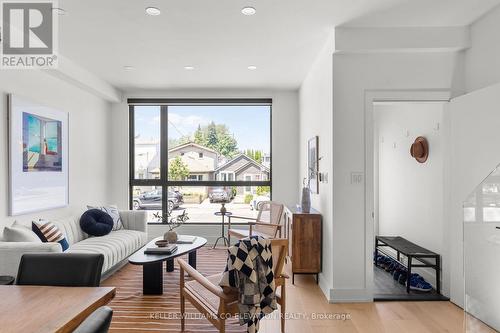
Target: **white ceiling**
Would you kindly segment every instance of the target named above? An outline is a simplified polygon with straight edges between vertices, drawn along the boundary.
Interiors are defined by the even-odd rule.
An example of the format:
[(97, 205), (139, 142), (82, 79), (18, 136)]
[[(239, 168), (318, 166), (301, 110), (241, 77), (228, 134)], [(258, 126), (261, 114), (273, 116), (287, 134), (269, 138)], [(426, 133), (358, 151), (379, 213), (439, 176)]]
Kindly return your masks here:
[(349, 26), (360, 26), (369, 27), (374, 26), (387, 27), (391, 26), (422, 27), (465, 26), (470, 24), (494, 7), (500, 4), (499, 0), (412, 0), (408, 1), (403, 1), (396, 5), (383, 8), (351, 20), (344, 25)]
[[(340, 25), (381, 26), (420, 26), (463, 25), (468, 24), (494, 6), (500, 0), (245, 0), (60, 0), (60, 6), (68, 12), (60, 18), (60, 53), (120, 89), (205, 88), (298, 88), (319, 51), (333, 31), (334, 27)], [(148, 6), (156, 6), (162, 10), (162, 15), (154, 17), (146, 15), (144, 9)], [(241, 15), (240, 9), (248, 5), (257, 8), (257, 14), (249, 17)], [(135, 66), (135, 71), (125, 71), (122, 66)], [(248, 71), (249, 64), (259, 67), (256, 71)], [(183, 68), (188, 65), (194, 66), (195, 70), (187, 71)]]

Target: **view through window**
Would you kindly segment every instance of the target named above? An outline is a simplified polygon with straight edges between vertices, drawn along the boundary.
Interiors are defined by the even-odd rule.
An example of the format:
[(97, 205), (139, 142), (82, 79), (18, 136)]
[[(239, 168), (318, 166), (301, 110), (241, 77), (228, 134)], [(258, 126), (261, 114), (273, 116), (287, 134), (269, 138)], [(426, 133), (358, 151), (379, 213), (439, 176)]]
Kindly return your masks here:
[(260, 202), (271, 200), (271, 101), (250, 101), (235, 103), (231, 101), (224, 101), (215, 105), (211, 103), (199, 103), (195, 101), (171, 103), (167, 100), (158, 105), (130, 104), (131, 142), (131, 207), (135, 210), (147, 210), (149, 222), (158, 222), (153, 215), (156, 213), (174, 216), (187, 212), (190, 223), (221, 223), (221, 217), (215, 215), (224, 203), (227, 210), (236, 216), (255, 217)]

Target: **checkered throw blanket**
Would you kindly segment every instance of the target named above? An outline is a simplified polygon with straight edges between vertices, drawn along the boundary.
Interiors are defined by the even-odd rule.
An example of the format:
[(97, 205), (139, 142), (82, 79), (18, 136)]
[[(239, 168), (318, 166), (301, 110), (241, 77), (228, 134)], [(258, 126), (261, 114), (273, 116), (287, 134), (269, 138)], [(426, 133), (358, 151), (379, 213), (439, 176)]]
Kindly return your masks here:
[(226, 287), (238, 289), (239, 295), (239, 320), (241, 325), (247, 324), (247, 333), (254, 333), (258, 332), (260, 319), (265, 315), (270, 313), (277, 309), (275, 290), (271, 244), (270, 240), (259, 236), (254, 236), (240, 240), (236, 245), (228, 248), (228, 259), (226, 268), (219, 284), (222, 287)]

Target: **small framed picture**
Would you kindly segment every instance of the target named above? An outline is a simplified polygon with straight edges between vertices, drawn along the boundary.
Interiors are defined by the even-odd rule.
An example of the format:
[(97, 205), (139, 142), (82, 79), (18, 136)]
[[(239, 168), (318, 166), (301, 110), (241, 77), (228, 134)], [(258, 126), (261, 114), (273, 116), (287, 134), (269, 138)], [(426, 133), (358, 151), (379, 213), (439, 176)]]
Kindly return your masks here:
[(318, 194), (319, 192), (319, 161), (318, 152), (319, 138), (320, 137), (316, 136), (308, 140), (308, 181), (311, 192)]

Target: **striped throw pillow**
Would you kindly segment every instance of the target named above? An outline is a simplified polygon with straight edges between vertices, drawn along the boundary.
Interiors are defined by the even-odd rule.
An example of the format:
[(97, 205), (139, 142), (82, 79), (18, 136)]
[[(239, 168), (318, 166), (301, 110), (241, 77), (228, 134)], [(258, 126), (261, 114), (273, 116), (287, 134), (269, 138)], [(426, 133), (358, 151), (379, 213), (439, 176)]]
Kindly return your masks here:
[(39, 221), (32, 221), (32, 229), (37, 235), (41, 240), (43, 242), (56, 242), (60, 244), (64, 252), (66, 250), (70, 247), (64, 235), (57, 226), (52, 223), (52, 222), (40, 219)]

